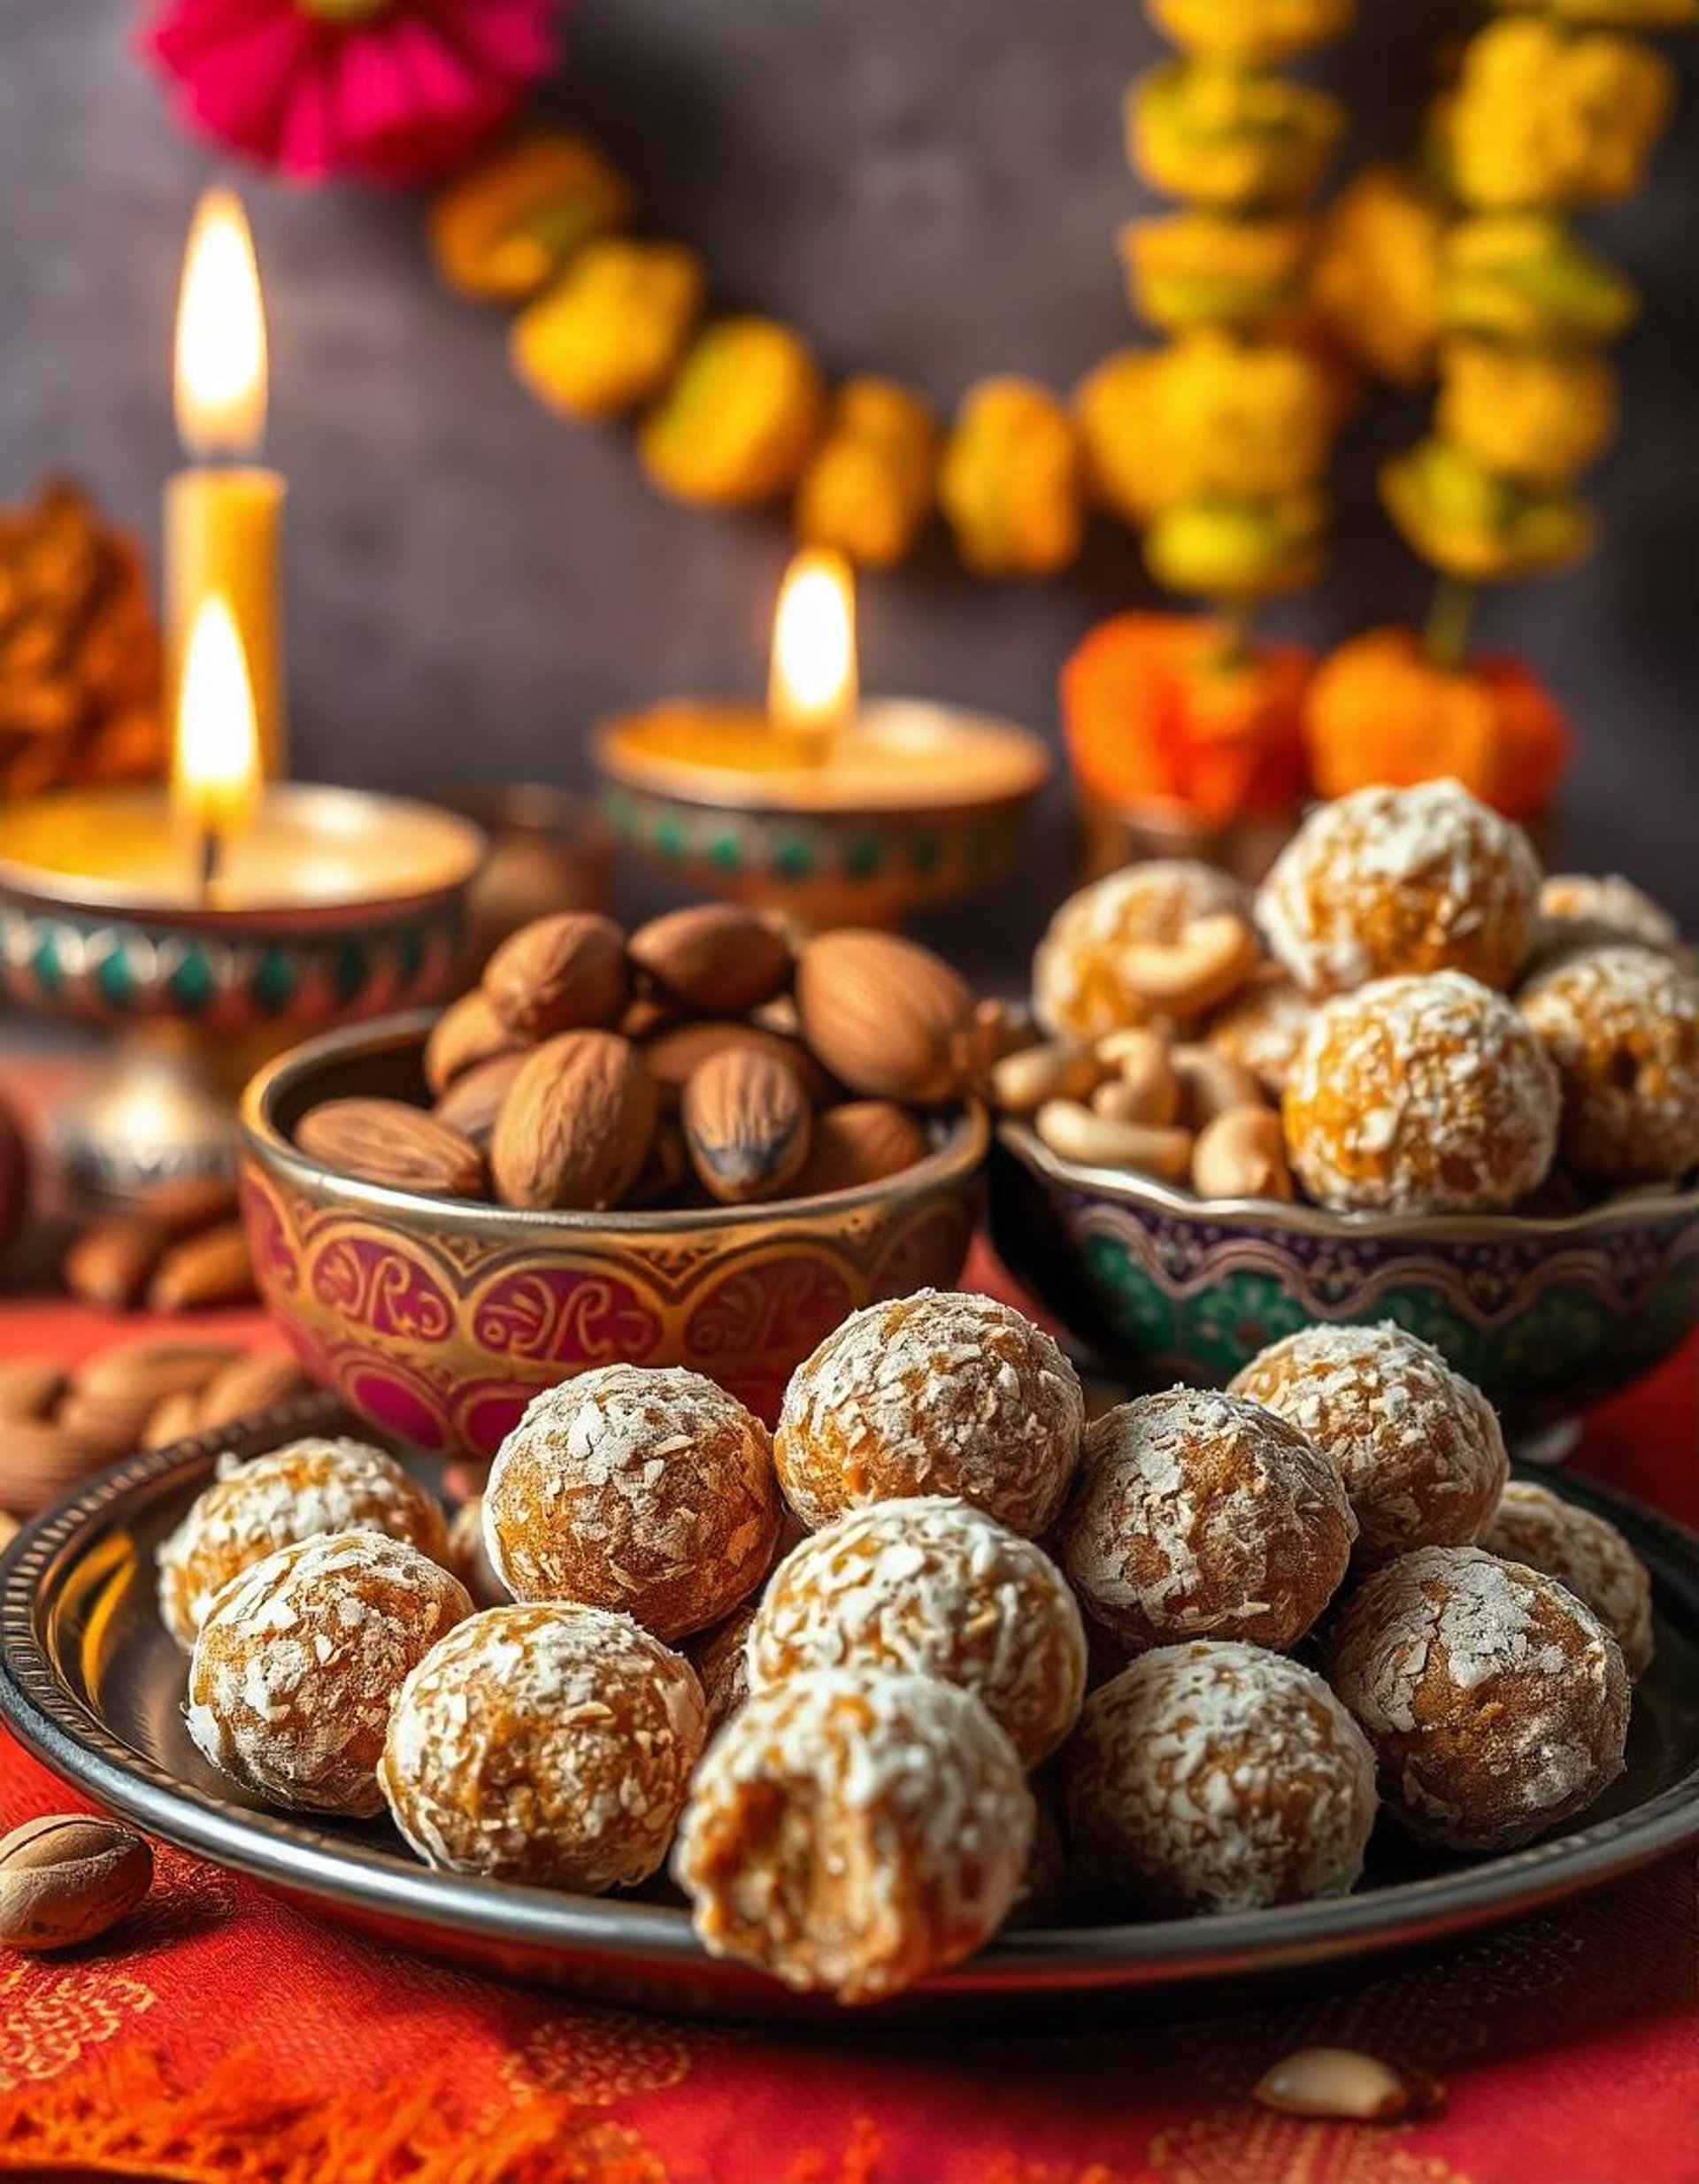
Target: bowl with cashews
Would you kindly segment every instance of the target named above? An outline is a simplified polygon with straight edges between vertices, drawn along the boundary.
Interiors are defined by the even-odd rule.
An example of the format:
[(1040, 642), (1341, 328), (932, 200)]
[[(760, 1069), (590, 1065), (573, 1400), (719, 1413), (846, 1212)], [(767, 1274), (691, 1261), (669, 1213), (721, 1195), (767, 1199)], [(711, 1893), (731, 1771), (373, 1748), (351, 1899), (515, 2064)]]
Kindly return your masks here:
[(1544, 872), (1526, 835), (1450, 781), (1361, 791), (1313, 810), (1258, 889), (1190, 859), (1151, 859), (1092, 883), (1058, 909), (1033, 960), (1030, 1021), (992, 1067), (991, 1222), (999, 1252), (1086, 1351), (1134, 1383), (1226, 1382), (1265, 1344), (1307, 1323), (1395, 1323), (1430, 1342), (1487, 1392), (1531, 1450), (1557, 1451), (1577, 1411), (1638, 1379), (1676, 1349), (1699, 1317), (1699, 977), (1672, 919), (1626, 879)]

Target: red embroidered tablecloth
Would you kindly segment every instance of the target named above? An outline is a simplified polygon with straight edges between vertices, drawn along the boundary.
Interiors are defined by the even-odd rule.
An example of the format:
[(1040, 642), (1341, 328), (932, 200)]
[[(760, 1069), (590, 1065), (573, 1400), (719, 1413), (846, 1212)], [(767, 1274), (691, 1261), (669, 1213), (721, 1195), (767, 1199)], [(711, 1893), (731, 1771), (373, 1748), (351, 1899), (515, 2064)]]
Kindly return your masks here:
[[(1699, 2178), (1699, 1861), (1676, 1857), (1603, 1892), (1323, 1996), (1236, 2011), (1224, 1994), (1084, 2036), (872, 2040), (787, 2040), (587, 2009), (559, 1995), (486, 1981), (350, 1938), (273, 1900), (258, 1887), (165, 1848), (154, 1897), (122, 1935), (74, 1958), (0, 1958), (0, 2174), (78, 2169), (207, 2183), (353, 2184), (1694, 2184)], [(1449, 2088), (1441, 2113), (1392, 2128), (1283, 2119), (1252, 2105), (1248, 2089), (1270, 2059), (1317, 2039), (1361, 2046), (1439, 2075)], [(1580, 1463), (1692, 1523), (1699, 1522), (1699, 1348), (1594, 1419)], [(0, 1303), (0, 1354), (85, 1352), (111, 1336), (117, 1325), (65, 1304)], [(0, 1828), (68, 1803), (65, 1790), (0, 1738)]]

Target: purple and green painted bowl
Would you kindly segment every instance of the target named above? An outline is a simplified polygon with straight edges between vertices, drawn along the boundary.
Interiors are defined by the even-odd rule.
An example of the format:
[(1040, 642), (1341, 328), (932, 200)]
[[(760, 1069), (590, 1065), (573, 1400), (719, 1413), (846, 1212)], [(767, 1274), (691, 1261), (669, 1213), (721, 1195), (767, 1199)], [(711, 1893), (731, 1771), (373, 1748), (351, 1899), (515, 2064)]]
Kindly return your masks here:
[(1149, 1178), (1080, 1165), (1056, 1156), (1022, 1123), (1002, 1124), (991, 1158), (992, 1237), (1006, 1263), (1074, 1337), (1116, 1374), (1137, 1384), (1224, 1383), (1265, 1345), (1307, 1324), (1394, 1321), (1435, 1345), (1491, 1399), (1518, 1434), (1550, 1427), (1636, 1380), (1676, 1350), (1699, 1317), (1699, 1187), (1671, 1185), (1626, 1191), (1573, 1214), (1386, 1217), (1252, 1200), (1206, 1201)]

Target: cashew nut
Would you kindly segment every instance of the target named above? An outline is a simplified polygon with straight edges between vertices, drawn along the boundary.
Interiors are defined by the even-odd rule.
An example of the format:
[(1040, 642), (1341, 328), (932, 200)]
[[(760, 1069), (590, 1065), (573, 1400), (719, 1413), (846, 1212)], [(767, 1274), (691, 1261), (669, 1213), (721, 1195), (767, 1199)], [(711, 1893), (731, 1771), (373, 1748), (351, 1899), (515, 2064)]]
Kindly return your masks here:
[(1236, 1108), (1217, 1116), (1197, 1134), (1190, 1170), (1194, 1188), (1203, 1198), (1262, 1198), (1289, 1202), (1294, 1195), (1280, 1115), (1261, 1104)]
[(1232, 912), (1218, 912), (1193, 920), (1173, 943), (1139, 942), (1124, 948), (1118, 957), (1117, 969), (1122, 984), (1148, 1006), (1167, 1009), (1182, 1017), (1196, 1016), (1214, 1008), (1237, 991), (1256, 968), (1259, 950), (1255, 933), (1243, 919)]
[(1193, 1140), (1189, 1131), (1112, 1120), (1075, 1102), (1054, 1099), (1039, 1109), (1034, 1124), (1042, 1141), (1063, 1157), (1093, 1166), (1130, 1169), (1174, 1181), (1185, 1180), (1191, 1161)]
[(990, 1071), (990, 1088), (994, 1103), (1003, 1112), (1029, 1114), (1053, 1099), (1080, 1101), (1089, 1096), (1104, 1073), (1091, 1048), (1070, 1043), (1037, 1044), (1004, 1057)]
[(1174, 1121), (1180, 1104), (1180, 1088), (1171, 1066), (1167, 1040), (1151, 1028), (1119, 1030), (1097, 1042), (1097, 1060), (1116, 1073), (1115, 1080), (1100, 1088), (1103, 1101), (1094, 1098), (1097, 1111), (1116, 1119), (1165, 1126)]
[(979, 1001), (974, 1008), (971, 1035), (977, 1071), (987, 1074), (1003, 1058), (1033, 1047), (1042, 1036), (1034, 1024), (1030, 1008), (1025, 1003), (988, 996)]
[(1099, 1085), (1090, 1096), (1088, 1104), (1095, 1114), (1105, 1119), (1116, 1122), (1161, 1125), (1168, 1118), (1146, 1111), (1146, 1104), (1137, 1088), (1119, 1078), (1110, 1078)]
[(1219, 1116), (1242, 1107), (1266, 1104), (1257, 1077), (1247, 1066), (1206, 1045), (1181, 1044), (1172, 1050), (1170, 1061), (1180, 1087), (1180, 1111), (1187, 1126), (1200, 1130)]

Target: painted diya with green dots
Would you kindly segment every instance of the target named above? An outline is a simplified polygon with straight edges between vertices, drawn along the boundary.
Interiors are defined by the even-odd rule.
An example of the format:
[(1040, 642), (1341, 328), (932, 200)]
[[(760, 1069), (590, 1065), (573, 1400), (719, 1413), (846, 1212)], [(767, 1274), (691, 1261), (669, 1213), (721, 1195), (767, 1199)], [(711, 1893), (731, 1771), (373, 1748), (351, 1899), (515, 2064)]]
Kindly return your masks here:
[(232, 1159), (234, 1096), (258, 1063), (313, 1032), (447, 998), (461, 969), (465, 891), (483, 857), (483, 835), (468, 820), (425, 804), (338, 788), (272, 784), (210, 878), (159, 788), (44, 796), (0, 811), (0, 994), (29, 1011), (102, 1027), (116, 1034), (109, 1064), (59, 1122), (60, 1149), (72, 1185), (88, 1196), (125, 1199), (169, 1178), (221, 1171)]
[(1042, 740), (1013, 724), (965, 709), (896, 698), (863, 704), (836, 734), (815, 742), (777, 731), (759, 707), (677, 701), (619, 718), (603, 726), (595, 744), (607, 812), (621, 842), (685, 888), (782, 911), (810, 926), (896, 925), (919, 909), (967, 896), (1002, 877), (1016, 857), (1026, 814), (1051, 773), (1051, 757)]

